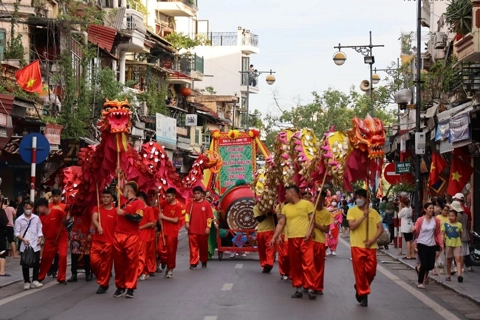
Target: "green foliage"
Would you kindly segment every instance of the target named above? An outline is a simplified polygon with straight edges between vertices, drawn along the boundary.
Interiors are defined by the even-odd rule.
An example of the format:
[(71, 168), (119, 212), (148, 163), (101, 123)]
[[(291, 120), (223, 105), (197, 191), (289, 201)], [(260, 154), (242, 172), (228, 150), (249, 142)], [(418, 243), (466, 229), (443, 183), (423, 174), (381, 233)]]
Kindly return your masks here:
[(20, 1), (18, 0), (14, 2), (14, 11), (12, 15), (10, 30), (10, 41), (8, 41), (5, 49), (4, 56), (5, 59), (17, 59), (21, 60), (21, 65), (25, 64), (24, 58), (25, 52), (22, 41), (22, 35), (20, 34), (15, 35), (15, 26), (19, 22), (17, 22), (20, 16), (19, 13), (19, 9)]
[(407, 33), (402, 33), (399, 39), (401, 42), (401, 54), (404, 55), (409, 55), (413, 54), (412, 47), (412, 43), (414, 35), (414, 32), (411, 32)]
[(197, 46), (207, 45), (206, 44), (206, 43), (208, 39), (206, 39), (202, 37), (198, 37), (195, 39), (190, 38), (188, 35), (185, 35), (182, 33), (173, 32), (164, 37), (172, 46), (175, 50), (179, 51), (183, 49), (187, 51)]
[(135, 0), (127, 0), (127, 4), (131, 7), (130, 8), (134, 9), (144, 15), (145, 19), (148, 15), (148, 10), (146, 6), (141, 2), (143, 1)]
[(107, 67), (98, 71), (96, 78), (96, 83), (99, 90), (103, 98), (108, 98), (109, 100), (113, 100), (117, 99), (121, 100), (123, 97), (122, 90), (123, 92), (123, 85), (117, 81), (115, 72), (111, 68)]
[(147, 90), (146, 90), (137, 96), (139, 101), (145, 101), (147, 105), (150, 115), (153, 115), (157, 113), (168, 115), (167, 109), (165, 101), (167, 96), (168, 84), (160, 78), (154, 75), (150, 75), (147, 80), (148, 84)]
[(261, 119), (262, 115), (260, 111), (256, 109), (255, 109), (253, 113), (249, 115), (249, 127), (251, 127), (256, 128), (260, 130), (264, 129), (264, 127), (263, 123)]
[(217, 93), (214, 88), (213, 86), (208, 86), (201, 90), (202, 93), (207, 93), (211, 95), (215, 95)]
[(39, 102), (41, 101), (37, 93), (33, 93), (25, 91), (19, 87), (17, 83), (14, 81), (10, 81), (3, 77), (0, 77), (0, 93), (5, 94), (13, 95), (17, 97), (33, 101)]
[(391, 189), (392, 193), (397, 194), (401, 192), (404, 192), (411, 193), (415, 191), (415, 187), (414, 183), (402, 183), (394, 185)]
[(50, 116), (44, 115), (43, 115), (42, 114), (41, 119), (44, 123), (57, 124), (58, 122), (58, 121), (57, 117)]
[(461, 35), (465, 35), (471, 32), (472, 28), (472, 9), (473, 5), (471, 0), (451, 0), (448, 6), (445, 14), (445, 18), (446, 22), (450, 25), (450, 31), (455, 32)]
[(455, 70), (454, 66), (457, 62), (457, 57), (451, 56), (446, 60), (438, 61), (433, 64), (428, 72), (425, 72), (421, 74), (422, 80), (421, 88), (424, 95), (427, 99), (424, 99), (426, 103), (430, 102), (433, 99), (444, 99), (443, 95), (452, 91), (454, 87), (458, 80), (455, 74), (456, 70)]

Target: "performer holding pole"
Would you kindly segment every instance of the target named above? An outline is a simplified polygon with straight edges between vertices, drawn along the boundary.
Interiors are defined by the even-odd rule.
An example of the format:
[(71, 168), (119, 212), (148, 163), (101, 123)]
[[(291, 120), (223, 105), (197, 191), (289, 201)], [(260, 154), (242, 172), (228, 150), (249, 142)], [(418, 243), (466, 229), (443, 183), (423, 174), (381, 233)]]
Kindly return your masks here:
[(314, 265), (316, 272), (316, 277), (314, 283), (314, 290), (317, 295), (323, 295), (324, 287), (325, 256), (325, 246), (326, 238), (325, 233), (329, 232), (330, 226), (333, 221), (333, 219), (329, 211), (324, 208), (323, 205), (327, 194), (324, 190), (320, 189), (317, 195), (318, 198), (316, 202), (317, 204), (315, 208), (315, 225), (313, 241), (314, 239)]

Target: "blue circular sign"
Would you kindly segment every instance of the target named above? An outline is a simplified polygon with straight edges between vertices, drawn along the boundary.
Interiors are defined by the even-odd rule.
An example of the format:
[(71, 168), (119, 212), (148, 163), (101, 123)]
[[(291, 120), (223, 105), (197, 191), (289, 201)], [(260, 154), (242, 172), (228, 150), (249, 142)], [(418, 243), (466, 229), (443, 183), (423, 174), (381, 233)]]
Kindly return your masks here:
[(37, 164), (41, 163), (46, 160), (50, 152), (50, 145), (46, 137), (39, 133), (31, 133), (26, 136), (21, 140), (20, 147), (20, 154), (22, 159), (27, 163), (32, 164), (32, 143), (33, 137), (37, 137), (36, 152), (36, 162)]

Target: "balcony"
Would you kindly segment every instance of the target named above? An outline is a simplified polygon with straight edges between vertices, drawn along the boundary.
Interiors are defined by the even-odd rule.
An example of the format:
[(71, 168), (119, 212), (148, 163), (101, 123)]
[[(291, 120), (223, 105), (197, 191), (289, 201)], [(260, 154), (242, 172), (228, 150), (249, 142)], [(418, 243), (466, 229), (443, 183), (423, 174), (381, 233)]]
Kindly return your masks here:
[(174, 67), (170, 71), (169, 79), (169, 83), (176, 84), (191, 84), (193, 80), (198, 81), (202, 81), (204, 72), (204, 58), (197, 56), (195, 53), (194, 55), (184, 56), (180, 57), (174, 64)]
[(247, 91), (251, 94), (257, 94), (259, 93), (258, 80), (259, 80), (257, 75), (250, 73), (243, 73), (241, 79), (241, 86), (240, 91), (246, 93)]
[(457, 100), (462, 100), (473, 96), (480, 91), (480, 64), (460, 63), (455, 68), (454, 75), (447, 85), (448, 87), (448, 92), (450, 93), (451, 101), (454, 102)]
[(145, 52), (144, 45), (146, 29), (144, 22), (144, 16), (136, 10), (127, 8), (121, 25), (120, 30), (123, 34), (131, 37), (127, 41), (119, 44), (118, 47), (119, 50), (124, 50), (127, 52)]
[(456, 50), (457, 56), (459, 62), (476, 62), (480, 61), (480, 28), (478, 27), (480, 24), (480, 7), (475, 7), (475, 5), (472, 9), (473, 12), (472, 17), (472, 31), (464, 36), (463, 38), (455, 42), (454, 46)]
[(244, 53), (259, 53), (259, 39), (258, 35), (254, 34), (249, 31), (238, 30), (238, 32), (212, 32), (201, 34), (208, 39), (211, 46), (236, 46), (241, 47)]
[(189, 17), (193, 17), (197, 15), (198, 10), (197, 5), (198, 0), (157, 0), (157, 5), (156, 9), (162, 13), (169, 16)]

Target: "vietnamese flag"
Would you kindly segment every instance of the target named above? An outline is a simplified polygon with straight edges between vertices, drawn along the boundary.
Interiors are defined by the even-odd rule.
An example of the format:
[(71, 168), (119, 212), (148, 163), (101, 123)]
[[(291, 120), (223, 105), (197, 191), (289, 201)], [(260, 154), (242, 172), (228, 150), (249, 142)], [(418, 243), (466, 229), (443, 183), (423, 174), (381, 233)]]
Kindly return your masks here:
[(465, 186), (468, 182), (474, 170), (468, 163), (458, 157), (454, 157), (452, 163), (450, 170), (450, 175), (449, 177), (447, 193), (452, 196), (462, 191)]
[(40, 68), (39, 60), (35, 60), (35, 61), (23, 68), (16, 72), (15, 75), (18, 84), (24, 91), (31, 92), (42, 92), (42, 78)]
[(439, 178), (440, 175), (443, 171), (448, 165), (446, 161), (438, 154), (434, 152), (432, 154), (432, 160), (430, 168), (429, 183), (430, 187), (434, 185), (438, 182)]

